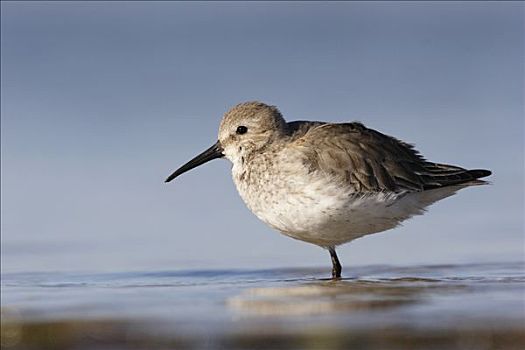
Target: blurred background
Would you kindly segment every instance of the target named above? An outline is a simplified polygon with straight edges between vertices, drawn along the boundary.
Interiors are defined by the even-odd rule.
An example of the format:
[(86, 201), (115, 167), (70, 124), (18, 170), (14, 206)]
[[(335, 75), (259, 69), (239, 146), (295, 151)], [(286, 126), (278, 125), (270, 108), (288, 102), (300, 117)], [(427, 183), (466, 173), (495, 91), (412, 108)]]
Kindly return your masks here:
[(317, 247), (282, 236), (257, 220), (241, 202), (230, 177), (230, 163), (218, 159), (166, 185), (163, 180), (176, 168), (215, 142), (219, 122), (226, 109), (245, 100), (259, 100), (278, 106), (287, 120), (362, 121), (365, 125), (415, 144), (425, 157), (433, 161), (493, 170), (492, 186), (470, 188), (433, 206), (424, 217), (416, 217), (398, 229), (360, 239), (338, 249), (343, 266), (378, 264), (438, 264), (524, 260), (524, 5), (519, 2), (448, 2), (418, 3), (338, 2), (324, 3), (230, 2), (224, 3), (134, 2), (1, 2), (1, 272), (158, 270), (330, 266), (328, 253)]

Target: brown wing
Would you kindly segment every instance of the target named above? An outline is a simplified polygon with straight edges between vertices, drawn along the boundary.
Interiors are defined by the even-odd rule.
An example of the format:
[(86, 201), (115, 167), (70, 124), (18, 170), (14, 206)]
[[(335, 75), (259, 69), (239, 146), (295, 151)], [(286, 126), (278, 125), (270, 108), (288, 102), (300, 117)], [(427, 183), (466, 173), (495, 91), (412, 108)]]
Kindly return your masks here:
[(484, 170), (468, 170), (455, 166), (428, 162), (410, 145), (394, 138), (366, 127), (358, 122), (339, 124), (325, 124), (312, 127), (303, 136), (296, 139), (293, 143), (304, 155), (304, 162), (310, 172), (319, 171), (352, 186), (356, 192), (403, 191), (420, 191), (459, 184), (471, 181), (477, 178), (490, 175), (490, 171)]

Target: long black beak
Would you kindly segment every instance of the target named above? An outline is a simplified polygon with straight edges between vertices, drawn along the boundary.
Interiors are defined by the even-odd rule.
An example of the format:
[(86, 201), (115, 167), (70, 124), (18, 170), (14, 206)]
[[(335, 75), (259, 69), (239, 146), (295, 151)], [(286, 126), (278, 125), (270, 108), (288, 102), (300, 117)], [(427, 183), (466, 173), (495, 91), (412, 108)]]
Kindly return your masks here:
[(222, 148), (218, 140), (215, 144), (182, 166), (170, 175), (165, 181), (166, 183), (169, 182), (180, 175), (194, 168), (207, 162), (217, 158), (221, 158), (224, 156)]

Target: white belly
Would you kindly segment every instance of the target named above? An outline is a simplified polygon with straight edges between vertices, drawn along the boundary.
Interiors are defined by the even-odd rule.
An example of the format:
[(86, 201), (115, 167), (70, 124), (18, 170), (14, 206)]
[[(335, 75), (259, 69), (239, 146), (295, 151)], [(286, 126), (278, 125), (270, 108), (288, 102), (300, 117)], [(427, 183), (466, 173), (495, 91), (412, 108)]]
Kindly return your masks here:
[(302, 183), (296, 179), (287, 177), (286, 181), (271, 181), (265, 186), (250, 186), (240, 181), (235, 181), (239, 192), (246, 204), (257, 217), (273, 228), (288, 236), (324, 247), (337, 246), (368, 234), (380, 232), (396, 227), (403, 221), (414, 215), (422, 214), (425, 207), (438, 200), (454, 194), (458, 187), (451, 187), (443, 189), (422, 192), (402, 193), (378, 193), (363, 195), (352, 193), (323, 179)]

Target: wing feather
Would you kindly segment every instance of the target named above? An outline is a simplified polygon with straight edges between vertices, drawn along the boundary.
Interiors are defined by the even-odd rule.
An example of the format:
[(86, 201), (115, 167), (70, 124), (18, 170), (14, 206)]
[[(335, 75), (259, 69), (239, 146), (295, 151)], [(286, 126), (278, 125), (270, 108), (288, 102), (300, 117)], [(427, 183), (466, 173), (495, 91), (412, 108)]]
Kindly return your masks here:
[(420, 191), (465, 183), (490, 174), (489, 171), (474, 170), (470, 171), (457, 166), (428, 162), (411, 145), (392, 137), (368, 128), (358, 122), (338, 124), (312, 124), (295, 139), (292, 144), (301, 151), (304, 156), (304, 163), (310, 171), (316, 171), (336, 179), (350, 186), (357, 192), (371, 192), (390, 191), (394, 192), (409, 191)]

